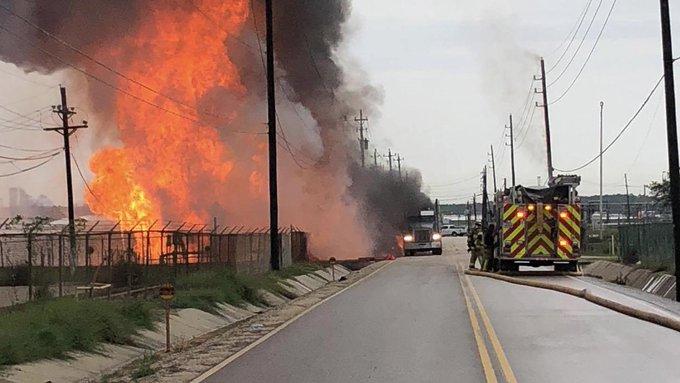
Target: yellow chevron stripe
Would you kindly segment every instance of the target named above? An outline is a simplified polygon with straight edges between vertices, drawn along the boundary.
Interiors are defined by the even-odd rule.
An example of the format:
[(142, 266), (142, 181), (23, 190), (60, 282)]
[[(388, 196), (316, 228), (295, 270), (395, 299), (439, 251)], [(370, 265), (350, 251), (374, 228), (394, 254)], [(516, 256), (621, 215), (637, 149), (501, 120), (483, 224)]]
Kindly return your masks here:
[(503, 220), (506, 221), (510, 218), (513, 213), (517, 210), (518, 206), (519, 205), (516, 205), (512, 204), (508, 209), (504, 211), (503, 216)]
[(506, 240), (513, 242), (514, 242), (522, 231), (523, 228), (522, 225), (518, 225), (513, 232), (506, 236)]
[(522, 258), (526, 253), (526, 247), (523, 246), (519, 244), (515, 243), (516, 244), (513, 244), (510, 251), (514, 253), (518, 247), (522, 247), (519, 250), (518, 254), (514, 257), (517, 259)]
[(565, 254), (565, 252), (560, 248), (559, 247), (557, 253), (560, 258), (564, 259), (568, 258), (567, 254)]
[(569, 218), (565, 218), (561, 220), (563, 221), (562, 222), (569, 225), (574, 231), (575, 232), (580, 234), (580, 226), (578, 225), (570, 219)]
[(541, 238), (544, 244), (549, 250), (553, 250), (555, 245), (550, 239), (547, 235), (542, 235)]
[(576, 235), (575, 237), (564, 225), (560, 225), (560, 229), (561, 235), (567, 238), (574, 239), (576, 239)]
[(533, 255), (548, 255), (550, 254), (550, 250), (545, 247), (545, 244), (540, 244), (535, 250)]
[(581, 220), (581, 215), (580, 213), (574, 206), (570, 205), (566, 205), (566, 207), (574, 218), (576, 220), (580, 222)]
[(529, 225), (527, 229), (527, 233), (530, 235), (534, 233), (537, 229), (537, 226), (533, 224), (529, 224)]
[(564, 246), (563, 246), (568, 253), (571, 254), (573, 253), (573, 249), (571, 245), (571, 244), (568, 243)]
[(535, 244), (539, 241), (541, 236), (538, 236), (538, 235), (532, 238), (532, 239), (527, 246), (529, 249), (533, 248)]

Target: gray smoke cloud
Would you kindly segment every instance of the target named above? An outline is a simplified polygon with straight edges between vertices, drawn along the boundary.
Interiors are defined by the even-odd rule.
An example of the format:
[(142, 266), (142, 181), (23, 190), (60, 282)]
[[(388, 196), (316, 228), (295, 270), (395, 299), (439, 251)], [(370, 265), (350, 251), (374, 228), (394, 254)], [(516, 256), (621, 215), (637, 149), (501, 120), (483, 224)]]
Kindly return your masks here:
[[(343, 248), (349, 248), (343, 257), (364, 256), (365, 246), (357, 243), (369, 241), (372, 252), (379, 255), (394, 251), (395, 236), (401, 230), (406, 216), (432, 204), (429, 198), (420, 191), (420, 175), (413, 168), (403, 180), (383, 170), (358, 167), (358, 145), (352, 120), (360, 108), (369, 115), (378, 115), (382, 97), (381, 91), (368, 83), (348, 85), (347, 68), (339, 64), (336, 55), (345, 37), (344, 26), (351, 12), (351, 2), (347, 0), (302, 1), (298, 0), (276, 0), (274, 4), (274, 26), (278, 109), (283, 131), (296, 159), (280, 149), (280, 190), (281, 214), (285, 221), (305, 226), (322, 245), (317, 247), (317, 257), (327, 257)], [(153, 2), (149, 0), (54, 0), (31, 3), (19, 0), (0, 0), (0, 4), (86, 52), (95, 51), (101, 46), (114, 47), (125, 37), (136, 32), (149, 10), (180, 9), (188, 14), (203, 13), (200, 1), (180, 0)], [(228, 185), (215, 185), (197, 178), (196, 183), (205, 182), (205, 188), (222, 187), (226, 190), (243, 190), (254, 170), (263, 165), (250, 160), (258, 155), (257, 141), (250, 138), (234, 138), (230, 131), (239, 127), (261, 127), (266, 118), (265, 110), (266, 90), (258, 39), (264, 40), (263, 0), (252, 0), (252, 13), (237, 35), (229, 38), (224, 42), (231, 61), (235, 63), (248, 93), (239, 96), (218, 87), (204, 94), (198, 103), (200, 109), (218, 110), (237, 115), (227, 127), (220, 127), (221, 138), (234, 154), (237, 162)], [(116, 83), (122, 80), (47, 37), (16, 17), (0, 9), (0, 26), (10, 31), (0, 30), (0, 60), (14, 64), (29, 72), (51, 73), (67, 66), (44, 53), (48, 51), (69, 63), (74, 63), (103, 79)], [(214, 201), (198, 187), (195, 200), (205, 205), (202, 209), (217, 217), (226, 217), (230, 221), (263, 226), (266, 222), (266, 207), (261, 198), (245, 199), (238, 193), (224, 193), (224, 201)], [(102, 114), (110, 115), (114, 108), (114, 91), (91, 81), (88, 94)], [(121, 50), (119, 60), (141, 54)], [(207, 18), (218, 27), (220, 19), (207, 13)], [(114, 124), (102, 130), (116, 131)]]

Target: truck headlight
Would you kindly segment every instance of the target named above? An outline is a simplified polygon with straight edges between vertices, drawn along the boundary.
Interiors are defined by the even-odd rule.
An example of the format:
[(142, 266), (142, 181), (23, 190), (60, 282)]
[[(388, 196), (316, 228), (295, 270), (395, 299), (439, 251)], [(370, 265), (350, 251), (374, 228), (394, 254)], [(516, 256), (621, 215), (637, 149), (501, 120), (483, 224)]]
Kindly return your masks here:
[(406, 242), (412, 242), (414, 238), (413, 237), (412, 235), (408, 234), (406, 235), (404, 235), (403, 240)]
[(432, 240), (439, 240), (441, 239), (441, 235), (438, 233), (434, 233), (432, 236)]

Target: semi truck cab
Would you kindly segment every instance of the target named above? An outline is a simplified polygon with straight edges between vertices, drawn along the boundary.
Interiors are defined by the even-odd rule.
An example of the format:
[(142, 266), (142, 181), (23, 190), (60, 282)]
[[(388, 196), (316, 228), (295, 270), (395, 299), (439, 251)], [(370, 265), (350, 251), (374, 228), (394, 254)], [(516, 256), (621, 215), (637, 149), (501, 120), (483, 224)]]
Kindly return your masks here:
[(413, 255), (417, 252), (431, 252), (435, 255), (442, 255), (442, 237), (439, 231), (439, 227), (438, 218), (434, 211), (430, 210), (425, 211), (421, 211), (419, 215), (407, 218), (407, 228), (402, 237), (403, 243), (404, 255), (407, 256)]

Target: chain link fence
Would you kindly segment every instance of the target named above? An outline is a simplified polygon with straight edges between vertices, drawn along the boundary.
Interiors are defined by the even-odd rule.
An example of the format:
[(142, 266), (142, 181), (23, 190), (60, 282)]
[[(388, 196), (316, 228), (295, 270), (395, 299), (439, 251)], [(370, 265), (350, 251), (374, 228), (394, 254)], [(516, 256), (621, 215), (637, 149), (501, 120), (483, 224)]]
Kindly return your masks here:
[(621, 259), (627, 263), (634, 263), (639, 260), (643, 267), (654, 270), (665, 270), (674, 273), (673, 235), (673, 224), (670, 222), (656, 222), (654, 223), (643, 223), (624, 225), (618, 226), (620, 253)]
[[(145, 228), (140, 225), (128, 226), (119, 223), (101, 222), (79, 223), (75, 236), (74, 251), (71, 251), (71, 242), (67, 227), (58, 228), (47, 226), (38, 230), (26, 230), (26, 225), (19, 227), (5, 226), (0, 235), (0, 308), (38, 298), (79, 294), (110, 296), (114, 294), (133, 294), (136, 290), (173, 280), (178, 275), (218, 265), (227, 266), (240, 273), (263, 273), (270, 270), (270, 236), (268, 230), (255, 228), (233, 227), (206, 229), (208, 225), (166, 222), (162, 225), (155, 223)], [(281, 255), (280, 264), (285, 267), (308, 259), (307, 246), (308, 234), (292, 226), (279, 232)]]

